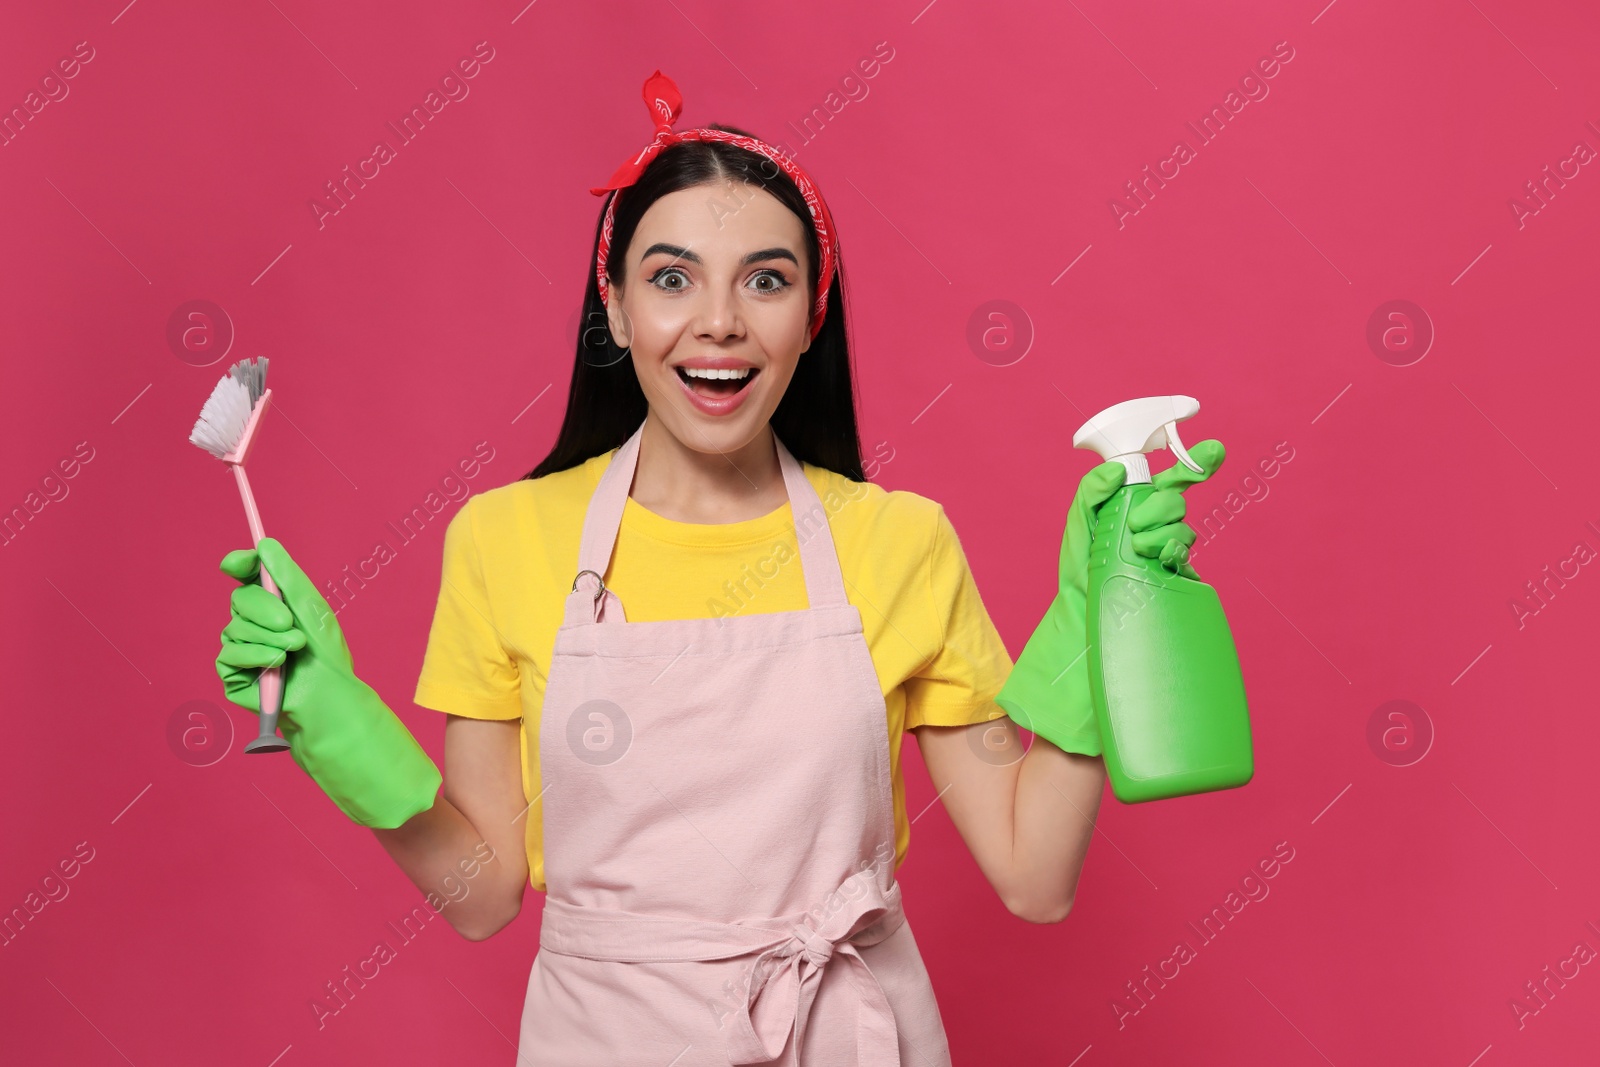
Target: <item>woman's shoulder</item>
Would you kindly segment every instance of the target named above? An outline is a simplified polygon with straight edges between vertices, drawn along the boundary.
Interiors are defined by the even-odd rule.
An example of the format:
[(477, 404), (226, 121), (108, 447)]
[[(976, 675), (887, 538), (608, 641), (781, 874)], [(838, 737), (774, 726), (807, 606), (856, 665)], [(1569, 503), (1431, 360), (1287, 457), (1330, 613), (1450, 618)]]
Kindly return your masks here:
[(486, 511), (498, 508), (513, 508), (530, 503), (545, 505), (559, 505), (566, 502), (579, 501), (586, 503), (607, 463), (611, 454), (607, 452), (590, 458), (568, 468), (533, 479), (524, 477), (508, 484), (484, 490), (473, 497), (480, 502), (477, 506)]
[(604, 453), (569, 468), (534, 479), (524, 478), (473, 494), (462, 508), (463, 512), (471, 510), (473, 524), (480, 540), (513, 539), (525, 546), (530, 535), (547, 541), (558, 538), (561, 531), (580, 527), (587, 504), (610, 455)]
[(930, 498), (908, 490), (888, 490), (871, 481), (859, 482), (830, 469), (805, 464), (805, 469), (818, 493), (837, 538), (844, 539), (863, 538), (877, 545), (894, 544), (905, 550), (927, 551), (943, 518), (942, 506)]

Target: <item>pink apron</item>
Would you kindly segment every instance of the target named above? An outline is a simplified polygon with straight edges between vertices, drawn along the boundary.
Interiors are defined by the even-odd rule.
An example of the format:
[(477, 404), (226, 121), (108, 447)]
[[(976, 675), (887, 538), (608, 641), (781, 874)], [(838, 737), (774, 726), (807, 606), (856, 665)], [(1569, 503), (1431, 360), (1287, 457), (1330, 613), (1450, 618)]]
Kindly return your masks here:
[(779, 440), (776, 447), (795, 522), (808, 609), (723, 618), (627, 622), (619, 598), (603, 585), (636, 466), (643, 425), (610, 461), (587, 508), (575, 580), (555, 642), (539, 729), (547, 896), (520, 1029), (520, 1067), (716, 1067), (769, 1063), (801, 1067), (949, 1067), (949, 1053), (938, 1005), (893, 878), (894, 832), (885, 703), (856, 608), (848, 603), (826, 512), (799, 464)]

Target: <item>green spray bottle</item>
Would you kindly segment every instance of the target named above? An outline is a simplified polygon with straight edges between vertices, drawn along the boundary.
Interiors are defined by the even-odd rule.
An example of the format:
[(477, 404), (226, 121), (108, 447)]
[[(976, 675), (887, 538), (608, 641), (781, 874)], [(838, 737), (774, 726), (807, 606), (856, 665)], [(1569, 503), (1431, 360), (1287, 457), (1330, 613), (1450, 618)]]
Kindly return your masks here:
[(1197, 399), (1178, 395), (1133, 399), (1102, 410), (1076, 431), (1073, 444), (1125, 465), (1126, 483), (1098, 509), (1087, 575), (1087, 615), (1090, 692), (1103, 743), (1104, 760), (1115, 797), (1131, 803), (1233, 788), (1247, 783), (1253, 775), (1253, 747), (1242, 674), (1228, 623), (1213, 586), (1168, 570), (1160, 561), (1135, 553), (1127, 520), (1129, 512), (1154, 490), (1145, 453), (1166, 446), (1189, 470), (1204, 473), (1182, 445), (1175, 425), (1199, 412)]

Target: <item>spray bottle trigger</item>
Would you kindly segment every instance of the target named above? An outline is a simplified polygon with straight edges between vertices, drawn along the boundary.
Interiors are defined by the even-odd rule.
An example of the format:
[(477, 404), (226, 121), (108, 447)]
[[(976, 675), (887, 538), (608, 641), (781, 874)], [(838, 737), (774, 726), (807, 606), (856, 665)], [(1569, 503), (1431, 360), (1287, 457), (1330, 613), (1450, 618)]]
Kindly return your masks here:
[(1174, 420), (1163, 427), (1168, 446), (1178, 460), (1194, 472), (1204, 474), (1205, 470), (1193, 460), (1184, 447), (1177, 433), (1177, 424)]

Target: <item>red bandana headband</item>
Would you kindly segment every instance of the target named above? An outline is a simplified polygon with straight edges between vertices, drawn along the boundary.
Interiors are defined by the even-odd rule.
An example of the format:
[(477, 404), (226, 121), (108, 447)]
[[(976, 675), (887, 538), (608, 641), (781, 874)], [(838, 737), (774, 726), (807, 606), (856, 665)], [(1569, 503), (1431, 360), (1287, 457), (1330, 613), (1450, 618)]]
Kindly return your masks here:
[[(633, 185), (651, 161), (664, 149), (679, 142), (720, 141), (757, 153), (772, 161), (791, 178), (807, 204), (817, 235), (821, 259), (811, 330), (813, 340), (824, 320), (837, 254), (837, 236), (829, 211), (814, 185), (802, 169), (785, 154), (757, 139), (705, 128), (674, 132), (672, 126), (682, 111), (682, 96), (674, 81), (657, 70), (643, 85), (643, 98), (656, 124), (656, 134), (652, 142), (633, 158), (620, 166), (606, 185), (589, 190), (596, 196)], [(608, 293), (606, 265), (612, 242), (616, 196), (611, 196), (602, 225), (596, 268), (600, 297), (604, 303)]]

